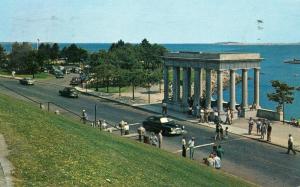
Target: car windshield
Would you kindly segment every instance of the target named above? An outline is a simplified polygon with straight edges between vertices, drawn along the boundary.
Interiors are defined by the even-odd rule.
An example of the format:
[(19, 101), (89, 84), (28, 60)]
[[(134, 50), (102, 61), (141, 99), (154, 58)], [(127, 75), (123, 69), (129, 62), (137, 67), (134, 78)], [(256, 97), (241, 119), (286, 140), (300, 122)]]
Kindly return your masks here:
[(165, 117), (161, 118), (160, 117), (160, 121), (162, 124), (165, 123), (173, 122), (173, 120), (169, 118)]

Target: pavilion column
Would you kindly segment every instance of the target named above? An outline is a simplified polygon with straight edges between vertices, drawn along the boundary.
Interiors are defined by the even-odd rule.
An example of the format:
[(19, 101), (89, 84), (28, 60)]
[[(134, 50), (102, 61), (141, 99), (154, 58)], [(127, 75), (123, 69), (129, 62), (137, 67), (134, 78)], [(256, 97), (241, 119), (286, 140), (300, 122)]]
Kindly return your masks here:
[(211, 95), (212, 97), (211, 88), (211, 69), (206, 69), (206, 100), (205, 98), (206, 104), (206, 109), (210, 110), (211, 108)]
[(230, 109), (234, 111), (237, 109), (235, 109), (236, 101), (236, 83), (235, 70), (232, 70), (231, 68), (230, 73)]
[(172, 86), (173, 90), (173, 102), (179, 102), (180, 100), (180, 67), (173, 67), (173, 88)]
[(188, 89), (188, 97), (192, 96), (191, 95), (191, 68), (187, 68), (187, 76), (188, 74), (187, 78), (188, 77), (187, 81), (188, 79), (188, 85), (187, 83)]
[(242, 108), (244, 109), (248, 108), (248, 70), (246, 69), (242, 69)]
[(259, 109), (260, 108), (259, 93), (259, 88), (260, 84), (259, 86), (260, 81), (259, 79), (260, 69), (258, 68), (254, 68), (254, 104), (256, 105), (256, 109)]
[(194, 104), (192, 105), (196, 106), (200, 104), (199, 102), (200, 100), (200, 86), (201, 74), (200, 76), (201, 69), (199, 68), (195, 68), (194, 71)]
[(184, 106), (188, 106), (188, 101), (189, 93), (188, 95), (189, 89), (189, 81), (188, 68), (184, 67), (183, 70), (183, 89), (182, 98), (182, 102)]
[(169, 84), (168, 67), (166, 66), (163, 67), (163, 71), (164, 87), (164, 101), (167, 102), (168, 102), (169, 98), (169, 92), (168, 88), (169, 88), (168, 84)]
[(223, 114), (223, 79), (222, 72), (223, 71), (219, 70), (217, 72), (217, 94), (218, 100), (217, 105), (219, 116), (222, 112)]

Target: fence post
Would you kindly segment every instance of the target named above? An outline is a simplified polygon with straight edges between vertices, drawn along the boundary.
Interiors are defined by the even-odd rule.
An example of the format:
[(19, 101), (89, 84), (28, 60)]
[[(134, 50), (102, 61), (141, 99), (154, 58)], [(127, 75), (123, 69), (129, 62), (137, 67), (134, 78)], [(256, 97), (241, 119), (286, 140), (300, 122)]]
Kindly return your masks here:
[(50, 109), (50, 102), (48, 102), (48, 113)]
[(97, 110), (97, 105), (95, 103), (95, 109), (94, 112), (95, 110), (94, 118), (94, 122), (96, 126), (97, 116), (96, 118)]

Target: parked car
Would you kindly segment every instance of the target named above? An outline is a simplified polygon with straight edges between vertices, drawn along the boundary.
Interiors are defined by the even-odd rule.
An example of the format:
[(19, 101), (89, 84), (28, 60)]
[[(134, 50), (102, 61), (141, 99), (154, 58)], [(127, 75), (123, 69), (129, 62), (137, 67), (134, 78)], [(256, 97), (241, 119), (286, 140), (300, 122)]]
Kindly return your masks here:
[(59, 90), (59, 93), (61, 96), (74, 98), (78, 98), (78, 94), (75, 88), (71, 87), (66, 87), (62, 90)]
[(64, 75), (62, 71), (55, 71), (54, 74), (56, 78), (64, 78)]
[(184, 130), (184, 126), (178, 124), (172, 119), (166, 117), (158, 116), (149, 116), (144, 122), (143, 120), (143, 125), (146, 130), (149, 131), (157, 133), (161, 130), (162, 130), (163, 135), (176, 135), (185, 134), (186, 132), (186, 130)]
[(34, 85), (34, 80), (31, 78), (24, 78), (20, 80), (19, 79), (20, 84), (25, 85)]
[(81, 80), (80, 77), (72, 77), (71, 82), (70, 80), (70, 85), (72, 85), (76, 86), (80, 84), (81, 84)]

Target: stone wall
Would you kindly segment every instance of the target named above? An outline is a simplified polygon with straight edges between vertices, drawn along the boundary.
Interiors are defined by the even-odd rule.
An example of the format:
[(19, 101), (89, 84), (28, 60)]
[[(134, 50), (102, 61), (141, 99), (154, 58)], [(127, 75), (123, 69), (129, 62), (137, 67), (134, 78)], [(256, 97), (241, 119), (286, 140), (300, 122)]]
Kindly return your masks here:
[(258, 109), (257, 113), (257, 117), (265, 118), (271, 120), (278, 121), (282, 121), (283, 119), (283, 114), (284, 113), (271, 110), (263, 109)]

